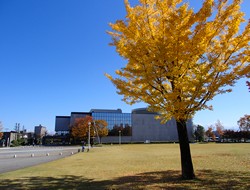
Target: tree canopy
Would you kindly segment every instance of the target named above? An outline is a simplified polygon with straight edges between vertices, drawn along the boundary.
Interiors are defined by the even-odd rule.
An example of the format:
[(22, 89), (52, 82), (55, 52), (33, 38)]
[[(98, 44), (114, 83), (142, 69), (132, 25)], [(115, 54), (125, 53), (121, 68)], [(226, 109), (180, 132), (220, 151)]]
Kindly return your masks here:
[(101, 141), (101, 138), (107, 136), (109, 131), (108, 130), (107, 126), (108, 126), (107, 122), (104, 120), (96, 120), (95, 122), (95, 126), (98, 134), (97, 134)]
[(237, 121), (239, 122), (237, 122), (241, 131), (250, 131), (250, 115), (246, 114), (245, 113), (244, 117), (242, 117)]
[(208, 128), (205, 133), (208, 138), (208, 141), (212, 140), (215, 141), (216, 137), (213, 131), (213, 126), (212, 126), (208, 127)]
[(194, 132), (195, 138), (196, 140), (200, 142), (203, 142), (204, 140), (205, 130), (203, 126), (199, 125), (197, 126), (196, 127)]
[(124, 101), (131, 104), (142, 101), (148, 104), (151, 110), (161, 113), (162, 119), (166, 120), (174, 116), (177, 119), (189, 118), (193, 116), (197, 110), (213, 108), (206, 103), (210, 100), (212, 100), (215, 95), (230, 92), (231, 88), (239, 78), (243, 77), (250, 72), (250, 50), (249, 46), (250, 34), (250, 22), (246, 23), (244, 31), (240, 29), (241, 24), (245, 22), (244, 13), (240, 11), (240, 0), (235, 0), (230, 4), (228, 0), (204, 0), (202, 8), (198, 12), (194, 12), (185, 1), (179, 0), (140, 0), (139, 6), (131, 7), (127, 0), (125, 2), (127, 13), (126, 19), (117, 21), (116, 23), (110, 25), (113, 31), (109, 32), (113, 39), (112, 45), (114, 45), (119, 55), (128, 60), (126, 66), (116, 71), (117, 78), (107, 75), (112, 81), (118, 89), (118, 93), (124, 95)]
[(89, 122), (91, 126), (90, 127), (90, 133), (93, 137), (94, 134), (94, 131), (92, 125), (93, 118), (91, 116), (87, 116), (83, 118), (76, 118), (72, 127), (71, 128), (71, 134), (74, 138), (83, 140), (83, 139), (87, 137), (88, 134)]
[(101, 138), (108, 135), (107, 122), (104, 120), (94, 120), (93, 117), (89, 116), (86, 116), (82, 118), (76, 118), (76, 119), (72, 127), (71, 128), (71, 135), (75, 138), (79, 140), (82, 140), (87, 138), (89, 130), (90, 128), (90, 136), (93, 137), (97, 135)]
[(216, 130), (218, 134), (220, 137), (223, 136), (224, 131), (224, 127), (220, 121), (221, 120), (217, 120), (217, 122), (215, 124)]

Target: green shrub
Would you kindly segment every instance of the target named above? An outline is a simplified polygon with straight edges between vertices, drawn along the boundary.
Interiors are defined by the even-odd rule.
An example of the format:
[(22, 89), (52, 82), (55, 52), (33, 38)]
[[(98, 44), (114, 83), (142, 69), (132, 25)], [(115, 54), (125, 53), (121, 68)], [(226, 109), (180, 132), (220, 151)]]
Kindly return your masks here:
[(18, 146), (25, 145), (25, 140), (23, 139), (16, 139), (18, 140), (14, 140), (11, 142), (11, 146), (14, 147)]

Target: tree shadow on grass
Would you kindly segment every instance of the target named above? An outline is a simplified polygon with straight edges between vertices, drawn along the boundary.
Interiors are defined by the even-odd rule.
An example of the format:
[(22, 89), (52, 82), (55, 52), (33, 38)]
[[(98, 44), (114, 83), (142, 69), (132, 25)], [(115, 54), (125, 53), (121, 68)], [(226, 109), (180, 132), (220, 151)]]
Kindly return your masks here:
[(117, 189), (151, 189), (158, 189), (181, 190), (200, 189), (204, 190), (211, 189), (250, 189), (250, 172), (224, 172), (208, 170), (200, 170), (196, 172), (197, 178), (194, 180), (180, 180), (180, 171), (166, 171), (152, 172), (142, 173), (131, 176), (126, 176), (117, 178), (110, 180), (97, 181), (93, 179), (89, 179), (82, 177), (71, 175), (66, 175), (55, 177), (25, 177), (13, 180), (9, 179), (0, 179), (0, 189), (7, 190), (32, 189), (36, 190), (45, 189), (53, 190), (54, 189), (68, 190), (69, 189), (89, 190), (95, 189), (99, 190), (106, 189), (112, 190)]

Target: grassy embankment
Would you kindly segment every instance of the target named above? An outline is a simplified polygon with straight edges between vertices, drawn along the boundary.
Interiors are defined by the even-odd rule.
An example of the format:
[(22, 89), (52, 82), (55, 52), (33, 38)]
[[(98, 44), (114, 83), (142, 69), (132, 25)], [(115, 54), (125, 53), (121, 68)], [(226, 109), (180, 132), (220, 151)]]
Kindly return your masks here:
[(205, 189), (250, 189), (250, 144), (192, 144), (191, 149), (196, 176), (196, 180), (180, 181), (180, 161), (179, 148), (178, 144), (142, 144), (140, 145), (128, 145), (104, 146), (100, 148), (93, 148), (90, 152), (81, 153), (59, 160), (48, 163), (3, 174), (0, 174), (0, 189)]

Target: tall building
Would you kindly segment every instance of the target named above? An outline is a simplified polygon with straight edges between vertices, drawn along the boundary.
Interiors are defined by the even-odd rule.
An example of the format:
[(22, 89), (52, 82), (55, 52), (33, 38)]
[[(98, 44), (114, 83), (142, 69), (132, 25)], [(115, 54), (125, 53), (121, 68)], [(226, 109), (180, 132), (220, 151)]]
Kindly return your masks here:
[(45, 127), (40, 124), (39, 126), (35, 126), (34, 130), (34, 134), (36, 138), (41, 138), (46, 135), (47, 129), (46, 131), (46, 127)]
[[(170, 120), (164, 124), (160, 124), (160, 120), (156, 120), (155, 117), (159, 114), (150, 112), (145, 108), (133, 109), (131, 113), (122, 113), (121, 109), (114, 110), (106, 109), (91, 109), (90, 112), (72, 112), (70, 116), (56, 116), (55, 126), (55, 130), (57, 134), (65, 134), (69, 133), (70, 126), (72, 126), (76, 118), (84, 117), (87, 115), (92, 116), (94, 120), (105, 120), (108, 124), (108, 129), (111, 130), (115, 127), (132, 127), (132, 133), (128, 136), (122, 136), (122, 142), (143, 142), (147, 141), (158, 142), (174, 142), (178, 141), (178, 136), (175, 118)], [(112, 136), (102, 137), (102, 142), (107, 143), (118, 142), (119, 138)], [(189, 120), (187, 124), (189, 138), (191, 141), (192, 135), (192, 120)]]

